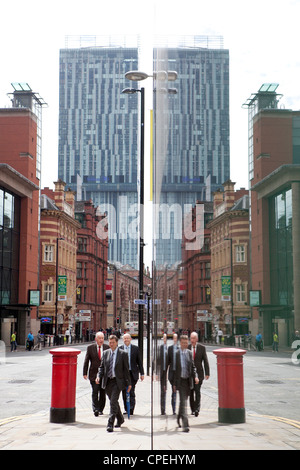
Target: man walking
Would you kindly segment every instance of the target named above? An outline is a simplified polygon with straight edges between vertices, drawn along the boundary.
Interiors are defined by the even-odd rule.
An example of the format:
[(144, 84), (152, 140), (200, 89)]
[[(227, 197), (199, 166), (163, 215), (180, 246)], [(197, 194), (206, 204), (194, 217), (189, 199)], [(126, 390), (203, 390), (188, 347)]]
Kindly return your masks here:
[(190, 405), (192, 413), (197, 417), (200, 411), (201, 399), (201, 386), (204, 379), (208, 380), (210, 375), (210, 371), (209, 364), (206, 352), (206, 348), (202, 344), (198, 343), (198, 335), (196, 332), (192, 332), (190, 338), (191, 343), (188, 348), (192, 351), (192, 356), (197, 372), (199, 383), (194, 385), (194, 387), (190, 393)]
[(173, 344), (168, 347), (168, 367), (169, 365), (168, 374), (168, 379), (171, 385), (171, 404), (174, 416), (176, 413), (176, 392), (173, 387), (174, 385), (175, 378), (176, 364), (176, 355), (178, 348), (178, 336), (175, 332), (173, 335)]
[(197, 385), (199, 381), (192, 357), (192, 352), (188, 348), (188, 336), (183, 334), (180, 338), (180, 348), (177, 352), (176, 357), (176, 366), (175, 383), (174, 388), (179, 390), (179, 394), (180, 400), (179, 410), (177, 418), (178, 426), (181, 427), (181, 423), (180, 421), (182, 418), (183, 432), (189, 432), (189, 424), (187, 414), (187, 400), (190, 394), (190, 390), (194, 387), (194, 380)]
[[(144, 370), (140, 355), (138, 346), (131, 344), (132, 339), (130, 334), (126, 333), (123, 337), (124, 344), (119, 347), (124, 350), (128, 353), (129, 368), (131, 381), (130, 400), (130, 415), (133, 415), (136, 402), (135, 387), (140, 375), (141, 380), (144, 381)], [(122, 391), (125, 413), (123, 414), (127, 414), (126, 407), (126, 390)]]
[(159, 352), (159, 368), (160, 376), (161, 394), (160, 399), (161, 411), (161, 415), (165, 415), (166, 400), (167, 382), (167, 370), (168, 366), (167, 343), (167, 336), (165, 333), (163, 336), (163, 343), (164, 344), (160, 345)]
[(119, 427), (125, 422), (119, 406), (119, 396), (121, 391), (127, 388), (127, 391), (130, 392), (131, 386), (128, 359), (128, 355), (125, 351), (118, 348), (118, 338), (114, 335), (110, 335), (109, 340), (109, 349), (104, 352), (101, 361), (96, 380), (96, 384), (101, 382), (102, 387), (105, 391), (110, 401), (110, 412), (107, 427), (107, 432), (113, 432), (115, 419), (118, 419), (115, 427)]
[(86, 381), (89, 378), (92, 389), (92, 408), (95, 416), (102, 415), (106, 400), (105, 391), (101, 388), (100, 384), (96, 383), (96, 379), (102, 356), (103, 356), (103, 352), (109, 348), (108, 344), (104, 344), (104, 334), (101, 332), (97, 332), (95, 338), (95, 342), (87, 347), (87, 349), (83, 367), (83, 377)]

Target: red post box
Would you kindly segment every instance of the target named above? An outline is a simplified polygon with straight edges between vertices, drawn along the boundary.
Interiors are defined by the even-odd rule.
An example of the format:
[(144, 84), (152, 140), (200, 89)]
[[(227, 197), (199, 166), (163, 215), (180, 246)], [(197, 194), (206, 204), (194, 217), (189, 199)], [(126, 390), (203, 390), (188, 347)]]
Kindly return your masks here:
[(218, 414), (219, 422), (224, 423), (245, 423), (244, 393), (243, 372), (243, 356), (246, 352), (246, 350), (234, 348), (221, 348), (223, 349), (214, 350), (213, 352), (217, 357), (218, 389), (219, 403)]
[(49, 352), (53, 355), (52, 364), (52, 390), (51, 397), (50, 422), (55, 423), (66, 423), (75, 422), (76, 407), (75, 409), (76, 391), (77, 356), (82, 352), (79, 350), (72, 348), (63, 347), (50, 350)]

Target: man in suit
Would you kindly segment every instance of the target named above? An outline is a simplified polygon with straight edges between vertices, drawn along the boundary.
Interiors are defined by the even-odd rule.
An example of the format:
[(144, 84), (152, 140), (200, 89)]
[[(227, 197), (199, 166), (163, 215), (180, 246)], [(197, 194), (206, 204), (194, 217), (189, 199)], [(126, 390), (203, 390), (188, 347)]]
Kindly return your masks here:
[[(197, 417), (200, 411), (201, 397), (201, 386), (204, 379), (208, 380), (210, 375), (210, 371), (209, 364), (206, 352), (206, 348), (202, 344), (198, 343), (198, 335), (196, 332), (192, 332), (190, 338), (191, 343), (188, 348), (192, 351), (192, 355), (195, 365), (199, 379), (199, 383), (195, 385), (190, 394), (190, 405), (192, 413)], [(204, 364), (204, 370), (202, 369)]]
[(95, 416), (102, 415), (106, 400), (105, 393), (104, 389), (101, 388), (99, 384), (96, 383), (96, 379), (102, 356), (104, 351), (110, 347), (106, 344), (104, 344), (104, 334), (100, 331), (96, 333), (95, 342), (87, 347), (87, 349), (83, 367), (83, 377), (86, 381), (89, 378), (92, 389), (92, 408)]
[(163, 343), (164, 344), (160, 345), (159, 352), (159, 370), (160, 374), (161, 394), (160, 399), (161, 411), (161, 415), (165, 415), (166, 400), (167, 382), (168, 357), (167, 348), (167, 336), (165, 333), (163, 336)]
[(168, 379), (171, 385), (171, 404), (173, 412), (173, 415), (177, 414), (176, 413), (176, 392), (173, 388), (175, 379), (176, 363), (176, 355), (178, 348), (178, 336), (175, 332), (173, 335), (173, 344), (168, 347)]
[(101, 361), (96, 380), (97, 383), (101, 383), (110, 401), (110, 412), (107, 427), (107, 432), (112, 432), (114, 427), (114, 422), (116, 418), (117, 420), (115, 427), (119, 427), (125, 422), (119, 405), (119, 398), (120, 392), (126, 388), (130, 393), (131, 386), (128, 359), (128, 355), (125, 351), (118, 348), (118, 338), (114, 335), (110, 335), (109, 340), (109, 349), (104, 352)]
[[(130, 400), (130, 415), (133, 415), (136, 402), (135, 387), (140, 375), (142, 382), (144, 379), (144, 370), (140, 355), (138, 346), (131, 344), (132, 339), (130, 334), (126, 333), (123, 337), (124, 344), (119, 347), (124, 350), (128, 353), (129, 368), (131, 381)], [(126, 390), (122, 390), (125, 413), (123, 414), (127, 414), (126, 407)]]
[(181, 427), (180, 419), (182, 419), (183, 431), (185, 432), (189, 432), (189, 426), (186, 407), (187, 400), (190, 395), (190, 391), (194, 386), (194, 382), (197, 384), (199, 381), (195, 365), (193, 360), (191, 351), (188, 348), (188, 336), (183, 334), (180, 338), (180, 347), (176, 354), (176, 361), (175, 382), (174, 389), (177, 389), (179, 392), (180, 402), (178, 415), (177, 420), (179, 427)]

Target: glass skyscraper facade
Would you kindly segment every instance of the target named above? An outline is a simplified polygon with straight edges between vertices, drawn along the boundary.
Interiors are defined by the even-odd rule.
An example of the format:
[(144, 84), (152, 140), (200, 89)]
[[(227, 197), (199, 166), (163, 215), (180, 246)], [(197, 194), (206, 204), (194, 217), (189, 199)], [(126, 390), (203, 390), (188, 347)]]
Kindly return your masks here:
[(171, 265), (181, 260), (181, 231), (176, 220), (190, 210), (196, 201), (210, 201), (212, 192), (222, 188), (222, 184), (230, 178), (230, 152), (229, 95), (229, 51), (222, 48), (222, 38), (217, 38), (211, 42), (205, 37), (186, 37), (180, 46), (154, 50), (154, 66), (158, 71), (162, 66), (167, 70), (175, 70), (178, 76), (174, 84), (178, 94), (169, 94), (165, 105), (161, 106), (159, 112), (167, 115), (165, 121), (168, 134), (165, 145), (165, 155), (161, 155), (162, 165), (160, 204), (169, 208), (169, 221), (164, 218), (162, 210), (157, 217), (159, 237), (156, 246), (156, 265)]
[[(67, 48), (60, 51), (59, 158), (58, 176), (72, 189), (77, 191), (77, 198), (90, 199), (103, 210), (107, 211), (109, 218), (109, 259), (137, 267), (138, 247), (137, 241), (138, 231), (139, 120), (140, 100), (139, 93), (131, 96), (122, 95), (122, 89), (131, 85), (125, 78), (125, 73), (131, 70), (139, 70), (139, 44), (135, 47), (93, 47)], [(178, 77), (172, 86), (176, 87), (177, 94), (162, 93), (166, 83), (161, 84), (158, 79), (154, 81), (153, 101), (154, 115), (154, 141), (161, 141), (159, 155), (154, 156), (160, 172), (152, 177), (160, 186), (159, 207), (154, 215), (159, 225), (156, 243), (156, 264), (169, 266), (181, 260), (182, 217), (197, 200), (211, 201), (211, 193), (219, 189), (229, 176), (229, 51), (222, 48), (222, 37), (212, 42), (206, 38), (192, 36), (177, 42), (176, 46), (162, 48), (156, 43), (153, 49), (153, 71), (175, 70)], [(154, 151), (158, 150), (154, 142)]]
[(60, 63), (59, 138), (59, 153), (58, 176), (72, 189), (77, 191), (77, 199), (93, 200), (94, 205), (99, 206), (99, 211), (108, 213), (109, 223), (109, 259), (137, 267), (137, 246), (136, 233), (128, 234), (128, 226), (137, 217), (136, 210), (138, 195), (137, 182), (138, 160), (138, 113), (139, 107), (138, 96), (129, 97), (121, 94), (126, 85), (125, 72), (138, 68), (138, 47), (120, 47), (92, 47), (64, 49), (60, 51)]

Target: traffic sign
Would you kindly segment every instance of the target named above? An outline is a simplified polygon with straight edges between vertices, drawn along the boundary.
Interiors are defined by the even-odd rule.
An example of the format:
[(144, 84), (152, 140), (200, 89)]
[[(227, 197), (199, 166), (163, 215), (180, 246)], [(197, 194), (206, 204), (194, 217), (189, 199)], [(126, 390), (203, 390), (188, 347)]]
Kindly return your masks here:
[(141, 305), (147, 305), (147, 300), (141, 299), (134, 299), (134, 304)]

